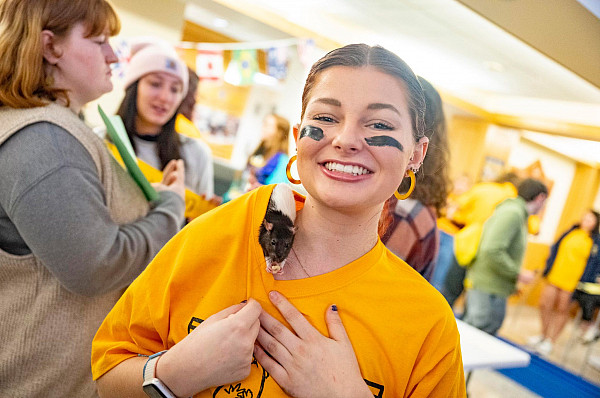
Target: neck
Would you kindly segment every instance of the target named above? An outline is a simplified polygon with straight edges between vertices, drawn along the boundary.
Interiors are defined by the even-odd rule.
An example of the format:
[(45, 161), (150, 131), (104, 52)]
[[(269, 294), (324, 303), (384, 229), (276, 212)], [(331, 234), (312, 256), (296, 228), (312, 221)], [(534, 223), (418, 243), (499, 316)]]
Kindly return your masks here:
[(160, 132), (162, 126), (158, 126), (154, 124), (148, 123), (147, 123), (142, 120), (136, 115), (135, 120), (135, 125), (136, 133), (139, 135), (158, 135)]
[(69, 98), (69, 102), (68, 105), (65, 99), (62, 98), (64, 97), (59, 97), (55, 102), (60, 105), (67, 107), (67, 105), (70, 110), (78, 116), (81, 111), (81, 110), (84, 106), (78, 102), (75, 98)]
[(346, 214), (320, 206), (308, 196), (302, 211), (298, 212), (296, 222), (298, 229), (294, 242), (294, 250), (307, 274), (313, 276), (329, 272), (342, 267), (364, 255), (374, 247), (378, 239), (377, 230), (381, 209), (373, 208), (360, 214)]

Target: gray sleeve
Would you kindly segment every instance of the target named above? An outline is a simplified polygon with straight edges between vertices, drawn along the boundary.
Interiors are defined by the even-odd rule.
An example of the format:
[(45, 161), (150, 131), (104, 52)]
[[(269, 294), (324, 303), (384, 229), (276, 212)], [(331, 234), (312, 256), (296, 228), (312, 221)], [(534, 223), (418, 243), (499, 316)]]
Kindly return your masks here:
[(184, 139), (188, 140), (189, 156), (193, 157), (195, 165), (195, 170), (190, 170), (190, 172), (197, 174), (196, 179), (198, 185), (191, 187), (194, 192), (204, 195), (207, 198), (212, 198), (214, 195), (214, 170), (212, 153), (210, 147), (199, 139), (185, 137)]
[(212, 198), (214, 195), (214, 172), (212, 155), (211, 150), (207, 148), (205, 157), (204, 158), (204, 165), (201, 179), (202, 183), (202, 187), (200, 189), (207, 194), (205, 194), (207, 198)]
[[(3, 145), (10, 145), (9, 149), (22, 155), (12, 161), (11, 166), (20, 177), (7, 178), (8, 173), (0, 172), (0, 178), (6, 178), (11, 188), (10, 198), (2, 197), (4, 208), (27, 245), (64, 287), (75, 293), (91, 296), (126, 287), (137, 277), (160, 249), (179, 229), (183, 222), (184, 201), (173, 192), (161, 192), (160, 199), (152, 210), (144, 217), (130, 224), (119, 226), (111, 220), (105, 201), (105, 193), (96, 171), (95, 165), (89, 154), (77, 140), (61, 128), (48, 123), (39, 123), (27, 127), (19, 132)], [(6, 148), (1, 148), (0, 157), (7, 154)]]

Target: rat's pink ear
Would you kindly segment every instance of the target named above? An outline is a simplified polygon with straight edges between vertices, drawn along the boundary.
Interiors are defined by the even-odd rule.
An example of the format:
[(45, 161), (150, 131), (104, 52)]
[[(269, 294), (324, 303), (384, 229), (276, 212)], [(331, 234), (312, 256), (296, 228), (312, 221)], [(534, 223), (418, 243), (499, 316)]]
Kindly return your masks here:
[(269, 223), (265, 218), (263, 221), (263, 224), (265, 228), (267, 231), (271, 231), (273, 227), (273, 223)]

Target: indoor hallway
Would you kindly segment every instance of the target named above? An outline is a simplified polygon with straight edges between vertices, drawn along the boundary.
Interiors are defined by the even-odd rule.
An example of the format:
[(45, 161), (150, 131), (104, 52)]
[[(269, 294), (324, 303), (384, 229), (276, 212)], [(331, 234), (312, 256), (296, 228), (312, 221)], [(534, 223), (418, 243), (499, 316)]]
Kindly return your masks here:
[[(582, 344), (574, 331), (574, 322), (572, 319), (565, 328), (553, 350), (545, 359), (575, 375), (578, 375), (600, 387), (600, 369), (596, 370), (585, 362), (586, 354), (600, 356), (600, 339), (589, 345)], [(521, 398), (531, 398), (541, 396), (533, 393), (511, 379), (494, 370), (478, 370), (473, 372), (467, 390), (470, 398), (498, 398), (502, 397)], [(498, 335), (503, 338), (519, 345), (524, 348), (528, 337), (539, 333), (539, 313), (537, 308), (522, 304), (515, 304), (508, 307), (506, 319)]]

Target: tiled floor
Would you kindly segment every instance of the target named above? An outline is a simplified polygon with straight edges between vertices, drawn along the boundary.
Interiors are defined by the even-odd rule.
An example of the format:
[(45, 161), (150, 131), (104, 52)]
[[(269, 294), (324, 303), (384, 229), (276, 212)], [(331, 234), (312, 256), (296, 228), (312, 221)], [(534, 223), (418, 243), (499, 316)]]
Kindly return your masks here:
[[(589, 348), (589, 355), (600, 355), (600, 340), (590, 345), (581, 344), (573, 333), (574, 327), (574, 322), (570, 321), (565, 328), (553, 351), (546, 359), (575, 374), (579, 375), (600, 386), (600, 371), (594, 369), (585, 362), (585, 357)], [(478, 370), (473, 373), (467, 389), (470, 398), (498, 398), (503, 397), (530, 398), (539, 397), (518, 384), (498, 373), (490, 370)], [(506, 318), (498, 335), (519, 344), (524, 345), (528, 336), (539, 334), (539, 314), (537, 308), (524, 305), (512, 305), (508, 307)]]

